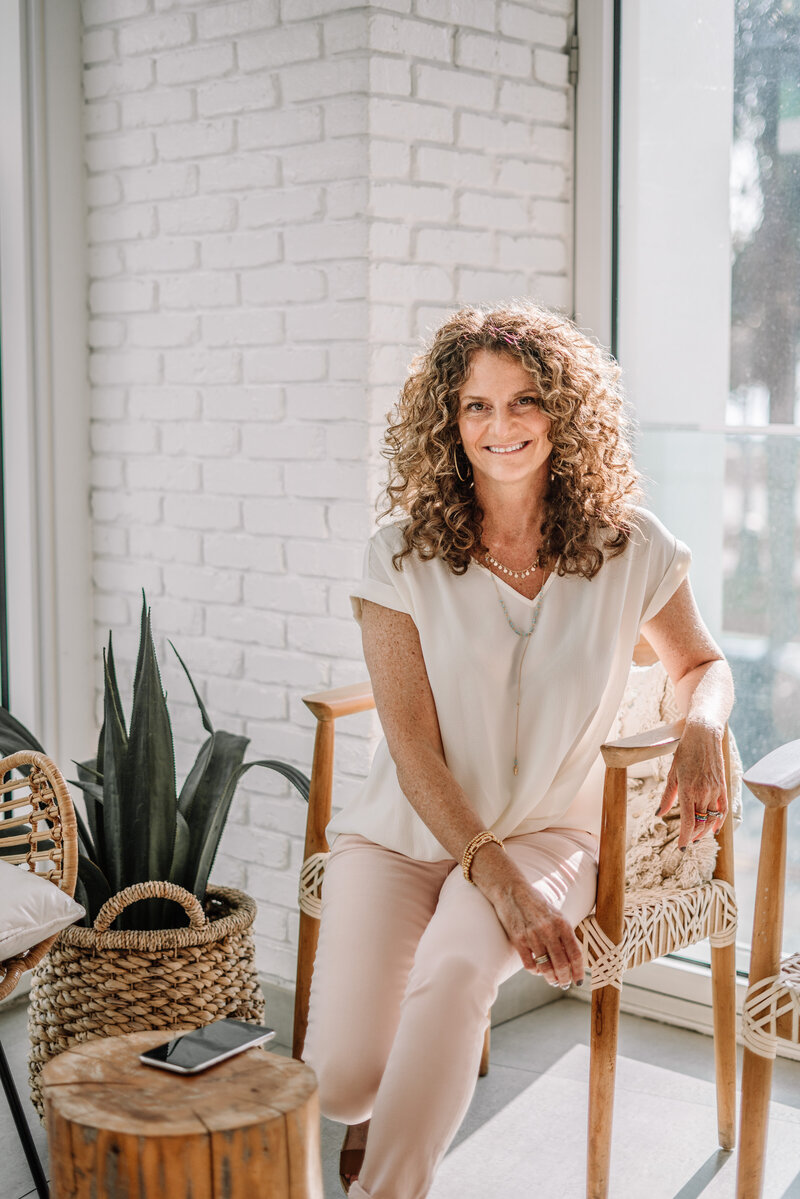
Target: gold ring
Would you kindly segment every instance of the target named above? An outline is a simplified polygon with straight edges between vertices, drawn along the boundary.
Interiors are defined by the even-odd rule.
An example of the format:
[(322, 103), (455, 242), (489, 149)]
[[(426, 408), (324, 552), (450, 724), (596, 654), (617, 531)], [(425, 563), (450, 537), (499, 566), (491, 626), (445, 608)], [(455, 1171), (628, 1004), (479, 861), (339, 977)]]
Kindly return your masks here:
[(540, 966), (550, 961), (549, 954), (544, 954), (534, 959), (536, 965)]

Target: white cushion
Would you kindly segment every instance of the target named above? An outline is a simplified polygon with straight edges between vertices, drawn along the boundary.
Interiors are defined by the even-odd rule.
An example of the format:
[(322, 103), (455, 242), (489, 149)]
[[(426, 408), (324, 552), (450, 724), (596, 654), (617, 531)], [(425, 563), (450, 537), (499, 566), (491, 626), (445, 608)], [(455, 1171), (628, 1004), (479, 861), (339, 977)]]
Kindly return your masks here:
[(84, 908), (50, 881), (34, 874), (25, 867), (16, 866), (0, 859), (0, 962), (19, 955), (81, 918), (86, 913)]

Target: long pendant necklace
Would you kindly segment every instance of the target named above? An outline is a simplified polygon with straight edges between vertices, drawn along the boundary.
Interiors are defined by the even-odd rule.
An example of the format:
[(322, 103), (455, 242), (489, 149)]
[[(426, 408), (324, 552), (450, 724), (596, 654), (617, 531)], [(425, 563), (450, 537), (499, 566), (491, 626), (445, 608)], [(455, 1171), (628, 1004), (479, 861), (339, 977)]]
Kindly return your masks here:
[(515, 745), (513, 767), (513, 773), (516, 777), (519, 771), (518, 762), (518, 752), (522, 669), (529, 644), (537, 622), (543, 596), (543, 586), (537, 596), (531, 616), (530, 626), (527, 631), (519, 628), (512, 620), (498, 587), (496, 578), (492, 575), (493, 582), (497, 596), (509, 626), (514, 634), (525, 642), (520, 659), (518, 674), (515, 729)]

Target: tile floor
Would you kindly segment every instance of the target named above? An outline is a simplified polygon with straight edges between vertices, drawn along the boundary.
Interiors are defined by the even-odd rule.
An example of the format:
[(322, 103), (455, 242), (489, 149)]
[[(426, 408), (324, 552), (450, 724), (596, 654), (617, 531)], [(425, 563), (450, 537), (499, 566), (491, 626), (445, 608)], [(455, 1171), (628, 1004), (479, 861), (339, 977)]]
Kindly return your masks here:
[[(584, 1003), (565, 999), (506, 1023), (493, 1031), (491, 1073), (478, 1082), (472, 1106), (429, 1195), (433, 1199), (583, 1199), (588, 1060), (588, 1009)], [(610, 1192), (614, 1199), (732, 1199), (735, 1192), (735, 1157), (716, 1148), (712, 1042), (707, 1037), (635, 1017), (622, 1016)], [(764, 1199), (800, 1199), (800, 1063), (778, 1060), (775, 1072)], [(0, 1097), (0, 1199), (26, 1199), (35, 1193), (4, 1101)], [(0, 1034), (21, 1091), (25, 1096), (26, 1013), (24, 1005), (0, 1011)], [(323, 1120), (322, 1137), (325, 1199), (341, 1196), (336, 1168), (342, 1128)], [(46, 1156), (45, 1137), (31, 1109), (32, 1125), (41, 1153)]]

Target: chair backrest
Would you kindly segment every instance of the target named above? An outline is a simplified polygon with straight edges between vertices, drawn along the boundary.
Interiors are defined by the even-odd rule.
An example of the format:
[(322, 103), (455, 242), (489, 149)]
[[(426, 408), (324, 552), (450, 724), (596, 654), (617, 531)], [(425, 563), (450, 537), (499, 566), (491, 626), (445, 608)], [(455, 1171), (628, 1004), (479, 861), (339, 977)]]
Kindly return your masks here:
[[(46, 879), (73, 897), (77, 878), (78, 852), (77, 822), (68, 787), (56, 765), (44, 754), (25, 750), (0, 760), (0, 855), (6, 863), (22, 865)], [(56, 939), (51, 936), (23, 954), (0, 963), (0, 1000), (12, 992), (23, 972), (36, 966)]]

